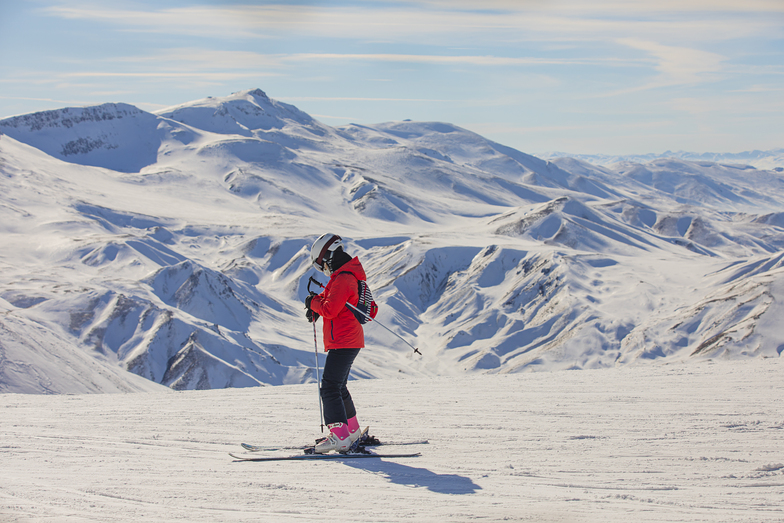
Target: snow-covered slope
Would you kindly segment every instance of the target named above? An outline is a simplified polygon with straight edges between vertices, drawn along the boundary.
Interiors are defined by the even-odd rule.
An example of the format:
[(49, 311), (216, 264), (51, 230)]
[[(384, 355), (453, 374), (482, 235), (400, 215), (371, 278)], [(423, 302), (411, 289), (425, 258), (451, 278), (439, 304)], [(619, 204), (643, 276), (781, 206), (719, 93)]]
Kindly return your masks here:
[[(136, 523), (140, 521), (237, 522), (369, 521), (390, 523), (501, 521), (559, 523), (721, 523), (734, 522), (779, 523), (783, 520), (782, 489), (784, 482), (784, 380), (784, 359), (743, 362), (696, 362), (690, 365), (652, 365), (593, 371), (407, 379), (365, 380), (351, 384), (361, 420), (383, 442), (429, 441), (425, 444), (377, 447), (376, 452), (421, 452), (416, 458), (342, 459), (329, 462), (237, 462), (228, 453), (242, 453), (241, 441), (267, 445), (305, 445), (320, 434), (315, 385), (146, 394), (34, 396), (2, 394), (3, 437), (0, 449), (0, 521), (18, 523), (31, 521)], [(280, 456), (299, 451), (285, 450), (264, 454)]]
[(135, 172), (148, 165), (155, 163), (162, 142), (173, 135), (187, 136), (188, 132), (161, 122), (153, 115), (128, 104), (108, 103), (99, 106), (48, 111), (6, 119), (0, 125), (0, 131), (66, 162), (105, 167), (122, 172)]
[[(366, 325), (367, 348), (355, 365), (354, 377), (488, 373), (603, 367), (647, 361), (719, 357), (780, 357), (784, 336), (775, 327), (783, 294), (780, 258), (784, 245), (784, 180), (779, 172), (673, 159), (599, 166), (575, 159), (541, 160), (447, 123), (399, 122), (329, 128), (297, 109), (254, 90), (188, 103), (153, 114), (122, 104), (54, 111), (0, 120), (0, 288), (3, 328), (15, 334), (0, 340), (3, 391), (50, 392), (124, 390), (138, 386), (134, 375), (119, 385), (120, 368), (177, 390), (309, 382), (315, 379), (313, 330), (302, 315), (309, 265), (308, 246), (320, 234), (329, 230), (343, 235), (350, 253), (360, 256), (381, 309), (379, 320), (422, 349), (422, 358), (380, 326)], [(10, 366), (38, 338), (78, 366), (86, 359), (112, 371), (106, 385), (90, 376), (35, 381), (42, 372), (38, 365)]]

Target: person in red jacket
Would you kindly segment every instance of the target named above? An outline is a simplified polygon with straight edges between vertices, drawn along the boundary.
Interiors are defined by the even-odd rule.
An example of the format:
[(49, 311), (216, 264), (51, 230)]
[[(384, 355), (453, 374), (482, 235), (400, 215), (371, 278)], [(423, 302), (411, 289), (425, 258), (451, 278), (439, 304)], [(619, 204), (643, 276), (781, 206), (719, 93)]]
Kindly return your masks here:
[(340, 452), (346, 451), (361, 434), (354, 404), (347, 387), (348, 377), (353, 363), (364, 343), (363, 327), (346, 304), (356, 305), (359, 299), (358, 282), (366, 280), (366, 274), (358, 259), (344, 252), (341, 237), (328, 232), (317, 239), (311, 249), (311, 259), (314, 266), (330, 278), (322, 293), (306, 298), (307, 319), (312, 322), (322, 317), (324, 346), (327, 353), (320, 389), (323, 407), (324, 421), (330, 429), (330, 436), (316, 445), (315, 453), (327, 453), (334, 450)]

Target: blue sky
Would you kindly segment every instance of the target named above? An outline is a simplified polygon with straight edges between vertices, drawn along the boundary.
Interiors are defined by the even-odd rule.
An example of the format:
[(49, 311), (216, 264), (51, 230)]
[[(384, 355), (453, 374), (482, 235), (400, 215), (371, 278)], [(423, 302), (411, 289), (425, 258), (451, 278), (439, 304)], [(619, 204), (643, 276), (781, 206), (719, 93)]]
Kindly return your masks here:
[(558, 0), (304, 1), (300, 2), (166, 1), (65, 2), (52, 0), (0, 0), (0, 118), (48, 109), (122, 101), (150, 111), (209, 96), (224, 96), (243, 89), (260, 88), (273, 98), (293, 104), (329, 125), (364, 124), (406, 119), (451, 122), (530, 154), (554, 151), (588, 154), (660, 153), (665, 151), (730, 152), (784, 147), (784, 0)]

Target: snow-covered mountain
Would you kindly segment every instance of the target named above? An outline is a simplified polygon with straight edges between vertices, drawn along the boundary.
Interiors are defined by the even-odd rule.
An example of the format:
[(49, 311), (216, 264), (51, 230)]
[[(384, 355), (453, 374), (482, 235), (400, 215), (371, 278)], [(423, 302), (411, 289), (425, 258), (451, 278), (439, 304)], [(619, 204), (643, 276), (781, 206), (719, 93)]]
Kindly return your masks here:
[(292, 106), (271, 99), (259, 89), (188, 103), (152, 114), (122, 103), (53, 111), (0, 120), (0, 262), (0, 392), (88, 392), (155, 388), (196, 389), (301, 383), (315, 380), (313, 329), (303, 318), (311, 241), (325, 231), (337, 232), (362, 261), (381, 311), (378, 320), (420, 348), (421, 358), (380, 326), (366, 325), (367, 348), (354, 366), (354, 378), (612, 367), (651, 360), (667, 361), (700, 358), (779, 357), (784, 350), (784, 335), (778, 327), (784, 295), (784, 176), (780, 172), (711, 162), (671, 159), (598, 165), (572, 158), (541, 160), (450, 124), (406, 121), (367, 126), (328, 127)]
[(774, 170), (778, 172), (784, 172), (784, 148), (763, 151), (757, 150), (735, 153), (699, 153), (684, 151), (666, 151), (660, 154), (615, 155), (597, 154), (577, 154), (561, 152), (552, 152), (540, 153), (540, 157), (551, 160), (558, 158), (574, 158), (600, 165), (610, 165), (621, 162), (645, 163), (661, 159), (677, 159), (695, 162), (708, 162), (744, 166), (749, 166), (759, 169)]

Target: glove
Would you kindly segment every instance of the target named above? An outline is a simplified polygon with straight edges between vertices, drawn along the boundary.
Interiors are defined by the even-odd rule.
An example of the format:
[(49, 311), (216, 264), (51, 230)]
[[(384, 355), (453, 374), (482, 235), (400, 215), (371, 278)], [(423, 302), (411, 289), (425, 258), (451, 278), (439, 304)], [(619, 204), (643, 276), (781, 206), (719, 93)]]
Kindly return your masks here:
[(306, 316), (307, 320), (311, 323), (315, 323), (319, 318), (319, 314), (313, 311), (310, 307), (314, 294), (310, 294), (310, 295), (306, 297), (305, 302), (306, 312)]

